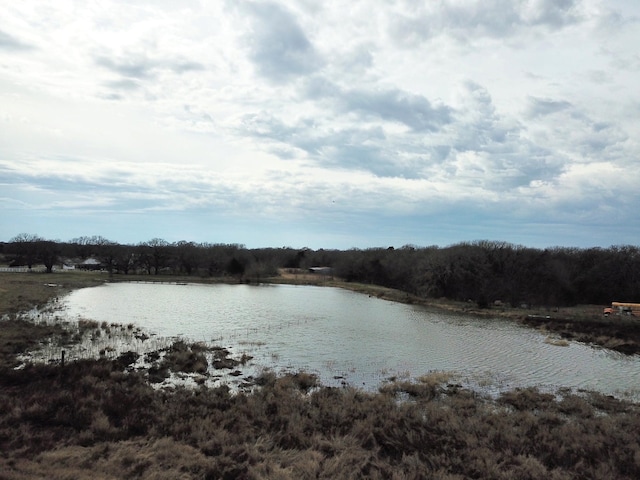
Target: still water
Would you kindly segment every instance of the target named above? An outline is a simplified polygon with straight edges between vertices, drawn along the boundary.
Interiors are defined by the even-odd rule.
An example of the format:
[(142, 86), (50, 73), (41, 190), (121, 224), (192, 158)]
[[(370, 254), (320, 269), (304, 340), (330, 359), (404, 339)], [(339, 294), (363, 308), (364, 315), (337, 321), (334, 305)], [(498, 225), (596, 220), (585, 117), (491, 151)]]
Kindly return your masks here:
[(195, 341), (203, 341), (226, 347), (236, 355), (246, 353), (254, 356), (253, 366), (271, 368), (279, 372), (303, 370), (316, 373), (325, 385), (346, 384), (372, 390), (389, 377), (418, 377), (433, 371), (451, 371), (456, 373), (457, 381), (491, 391), (498, 391), (519, 386), (560, 387), (594, 390), (618, 396), (636, 399), (640, 396), (640, 356), (628, 356), (578, 343), (563, 347), (545, 344), (546, 335), (503, 319), (480, 318), (440, 312), (421, 307), (395, 303), (336, 288), (286, 285), (181, 285), (118, 283), (75, 291), (64, 299), (65, 313), (71, 320), (81, 318), (111, 323), (132, 323), (144, 329), (156, 338), (180, 336)]

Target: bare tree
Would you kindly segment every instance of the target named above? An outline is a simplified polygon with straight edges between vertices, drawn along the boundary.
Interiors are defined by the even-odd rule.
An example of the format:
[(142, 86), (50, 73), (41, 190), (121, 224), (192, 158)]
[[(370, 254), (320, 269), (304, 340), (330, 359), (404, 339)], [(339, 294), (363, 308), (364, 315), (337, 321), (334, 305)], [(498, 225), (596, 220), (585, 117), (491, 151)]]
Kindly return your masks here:
[(44, 239), (35, 234), (22, 233), (9, 240), (13, 245), (14, 252), (19, 258), (15, 259), (26, 264), (30, 270), (33, 265), (38, 259), (38, 243)]

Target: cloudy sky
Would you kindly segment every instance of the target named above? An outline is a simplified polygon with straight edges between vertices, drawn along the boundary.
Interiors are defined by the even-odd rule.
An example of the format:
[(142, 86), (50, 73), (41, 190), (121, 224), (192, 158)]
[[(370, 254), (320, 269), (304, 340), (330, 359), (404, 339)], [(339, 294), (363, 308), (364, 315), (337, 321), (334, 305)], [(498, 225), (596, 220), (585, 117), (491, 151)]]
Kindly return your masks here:
[(637, 0), (521, 0), (183, 1), (0, 1), (0, 242), (24, 232), (65, 241), (78, 236), (100, 235), (116, 242), (136, 243), (155, 238), (217, 243), (240, 243), (252, 247), (281, 246), (327, 248), (449, 244), (485, 239), (536, 247), (638, 245), (640, 233), (640, 4)]

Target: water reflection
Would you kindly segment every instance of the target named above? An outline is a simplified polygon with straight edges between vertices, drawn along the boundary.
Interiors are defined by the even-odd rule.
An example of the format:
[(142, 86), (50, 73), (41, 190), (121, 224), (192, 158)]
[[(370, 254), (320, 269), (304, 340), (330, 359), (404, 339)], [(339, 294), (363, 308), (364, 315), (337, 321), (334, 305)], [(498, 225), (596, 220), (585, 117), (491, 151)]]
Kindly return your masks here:
[(564, 347), (546, 343), (544, 334), (502, 319), (477, 318), (433, 311), (425, 308), (395, 303), (335, 288), (282, 285), (259, 286), (237, 285), (173, 285), (121, 283), (75, 291), (64, 300), (68, 319), (86, 318), (101, 322), (133, 323), (146, 330), (155, 338), (185, 337), (194, 341), (213, 342), (229, 349), (236, 355), (246, 353), (253, 356), (253, 368), (269, 367), (277, 370), (306, 370), (318, 374), (325, 385), (347, 384), (372, 389), (390, 377), (416, 377), (432, 371), (455, 371), (461, 382), (497, 391), (518, 386), (562, 386), (594, 390), (609, 394), (637, 398), (640, 384), (640, 356), (628, 357), (621, 354), (576, 343)]

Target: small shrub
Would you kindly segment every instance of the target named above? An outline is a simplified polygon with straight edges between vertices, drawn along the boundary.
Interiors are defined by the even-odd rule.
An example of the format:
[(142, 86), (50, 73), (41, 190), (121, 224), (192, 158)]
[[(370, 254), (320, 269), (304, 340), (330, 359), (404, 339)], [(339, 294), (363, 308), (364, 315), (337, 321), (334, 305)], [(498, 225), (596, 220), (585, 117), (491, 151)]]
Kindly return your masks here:
[(139, 354), (135, 352), (130, 351), (121, 354), (120, 356), (113, 361), (114, 368), (120, 370), (124, 370), (128, 368), (131, 368), (132, 364), (136, 362), (140, 356)]
[(511, 406), (517, 410), (532, 410), (540, 408), (544, 409), (554, 402), (554, 395), (547, 393), (542, 393), (535, 387), (528, 388), (516, 389), (502, 394), (499, 399), (500, 403), (506, 404)]
[(273, 371), (269, 370), (263, 370), (260, 375), (256, 377), (255, 381), (256, 385), (263, 386), (272, 386), (275, 384), (277, 377)]
[(291, 376), (296, 386), (301, 390), (307, 393), (310, 389), (318, 386), (318, 380), (317, 375), (303, 372), (299, 372)]
[(207, 372), (208, 364), (206, 357), (199, 347), (195, 347), (195, 351), (193, 351), (194, 346), (189, 346), (180, 340), (172, 345), (163, 361), (163, 365), (175, 372), (195, 373), (199, 373), (203, 374)]

